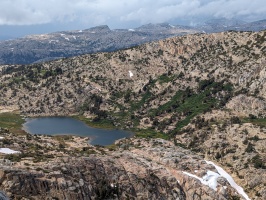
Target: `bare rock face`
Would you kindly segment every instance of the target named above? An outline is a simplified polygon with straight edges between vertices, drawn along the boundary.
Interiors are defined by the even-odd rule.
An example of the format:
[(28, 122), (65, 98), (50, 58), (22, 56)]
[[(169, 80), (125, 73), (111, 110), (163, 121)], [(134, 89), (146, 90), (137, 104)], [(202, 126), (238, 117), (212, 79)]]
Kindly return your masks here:
[(75, 158), (67, 156), (41, 164), (38, 171), (36, 165), (34, 169), (28, 170), (21, 168), (17, 163), (13, 168), (1, 167), (0, 180), (1, 189), (12, 199), (107, 199), (177, 199), (181, 200), (208, 199), (219, 199), (224, 200), (236, 197), (243, 198), (231, 186), (226, 179), (221, 176), (217, 179), (217, 186), (213, 187), (203, 183), (199, 180), (206, 175), (207, 171), (217, 172), (213, 166), (208, 164), (199, 156), (193, 155), (192, 152), (176, 146), (171, 142), (160, 139), (147, 140), (143, 139), (129, 139), (120, 141), (116, 144), (117, 148), (115, 151), (106, 151), (104, 155), (91, 155), (88, 157)]
[(74, 160), (67, 164), (54, 163), (54, 165), (58, 164), (60, 167), (53, 167), (54, 172), (47, 174), (24, 171), (12, 170), (4, 170), (1, 177), (2, 179), (1, 185), (5, 188), (7, 192), (12, 199), (26, 198), (33, 199), (95, 199), (125, 199), (129, 198), (146, 199), (170, 199), (179, 198), (180, 200), (185, 199), (185, 194), (181, 187), (177, 182), (169, 180), (161, 180), (151, 172), (149, 174), (149, 170), (142, 174), (135, 174), (127, 172), (119, 163), (115, 163), (114, 159), (91, 157), (86, 159)]
[(226, 107), (230, 109), (235, 112), (236, 115), (243, 116), (250, 116), (248, 115), (261, 116), (259, 117), (265, 116), (266, 104), (265, 100), (259, 99), (258, 98), (244, 95), (238, 95), (230, 100), (227, 104)]
[(0, 191), (0, 200), (9, 200), (9, 199), (4, 193)]

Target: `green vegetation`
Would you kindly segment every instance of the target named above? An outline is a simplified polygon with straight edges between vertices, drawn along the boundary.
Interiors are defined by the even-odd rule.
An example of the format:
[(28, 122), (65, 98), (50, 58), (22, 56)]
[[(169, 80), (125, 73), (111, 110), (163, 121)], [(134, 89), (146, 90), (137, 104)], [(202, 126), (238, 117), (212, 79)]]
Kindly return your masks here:
[[(228, 84), (224, 85), (222, 83), (210, 82), (209, 83), (206, 87), (206, 84), (202, 89), (201, 87), (203, 86), (198, 87), (200, 88), (200, 92), (196, 94), (188, 95), (187, 94), (187, 98), (185, 98), (183, 102), (177, 110), (178, 112), (182, 112), (184, 113), (186, 117), (182, 120), (176, 124), (176, 130), (179, 130), (185, 126), (189, 123), (191, 119), (200, 114), (211, 110), (211, 108), (218, 107), (224, 100), (225, 102), (228, 97), (228, 96), (223, 97), (219, 102), (213, 95), (218, 93), (218, 92), (223, 90), (229, 92), (230, 95), (231, 88)], [(201, 81), (200, 84), (198, 85), (201, 85)]]
[(249, 143), (248, 142), (247, 148), (246, 146), (245, 152), (250, 153), (255, 151), (254, 146), (253, 144)]
[(4, 158), (10, 160), (12, 162), (17, 162), (21, 161), (21, 157), (22, 159), (24, 155), (18, 154), (7, 154), (7, 156), (6, 154)]
[(131, 106), (130, 108), (131, 112), (137, 110), (147, 102), (148, 102), (149, 98), (150, 100), (151, 95), (150, 91), (147, 91), (143, 96), (141, 100), (138, 102), (132, 102)]
[(253, 163), (255, 168), (260, 169), (258, 168), (266, 169), (265, 163), (264, 163), (259, 154), (255, 155), (252, 159), (252, 163)]
[(115, 151), (117, 149), (117, 145), (116, 144), (112, 144), (105, 147), (110, 151)]
[[(150, 110), (149, 115), (150, 117), (154, 117), (159, 115), (163, 113), (175, 113), (179, 116), (183, 116), (183, 119), (176, 124), (176, 128), (174, 132), (181, 130), (185, 126), (191, 121), (191, 119), (200, 114), (208, 111), (212, 108), (217, 107), (224, 104), (230, 96), (230, 93), (232, 89), (230, 85), (222, 82), (215, 82), (212, 80), (204, 80), (199, 83), (199, 88), (197, 93), (188, 88), (183, 91), (179, 91), (173, 96), (171, 100), (166, 103), (155, 110)], [(228, 94), (224, 96), (219, 100), (214, 96), (221, 91), (227, 91)]]
[(252, 117), (248, 118), (243, 118), (241, 121), (244, 123), (252, 123), (252, 124), (264, 127), (266, 127), (266, 118), (257, 118)]
[[(136, 137), (145, 138), (156, 138), (169, 139), (169, 137), (168, 135), (161, 132), (156, 131), (152, 129), (140, 129), (142, 130), (137, 129), (133, 129), (130, 131), (134, 132)], [(116, 129), (116, 128), (110, 120), (101, 120), (97, 122), (94, 122), (94, 121), (83, 116), (74, 116), (74, 118), (82, 121), (89, 125), (89, 126), (97, 128), (110, 129)], [(106, 147), (112, 151), (115, 147), (112, 145)]]
[(106, 119), (101, 119), (97, 121), (92, 121), (94, 120), (84, 117), (86, 116), (80, 115), (76, 115), (78, 116), (73, 116), (73, 118), (77, 119), (84, 122), (85, 123), (90, 126), (95, 128), (112, 129), (116, 129), (116, 128), (110, 120)]
[(135, 131), (136, 137), (145, 138), (158, 138), (167, 139), (165, 140), (169, 139), (169, 135), (165, 134), (161, 132), (156, 131), (151, 129), (141, 129), (143, 130), (139, 130)]
[(162, 74), (158, 79), (158, 80), (160, 84), (165, 83), (166, 83), (170, 82), (174, 80), (175, 77), (176, 79), (176, 76), (175, 75), (169, 76), (166, 74)]
[(14, 133), (24, 133), (24, 131), (22, 129), (22, 125), (25, 121), (19, 114), (15, 113), (0, 113), (0, 127), (9, 129), (11, 131)]

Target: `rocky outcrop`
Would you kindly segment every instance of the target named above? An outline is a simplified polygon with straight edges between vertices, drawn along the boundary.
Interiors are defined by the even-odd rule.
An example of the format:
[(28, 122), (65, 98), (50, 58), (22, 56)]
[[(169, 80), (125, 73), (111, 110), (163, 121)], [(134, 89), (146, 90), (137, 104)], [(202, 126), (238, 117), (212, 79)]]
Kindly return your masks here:
[(256, 98), (257, 97), (249, 97), (245, 95), (238, 95), (230, 100), (227, 104), (226, 107), (232, 110), (235, 114), (235, 115), (249, 117), (247, 116), (253, 115), (257, 117), (265, 117), (266, 104), (265, 100)]
[(9, 200), (9, 199), (1, 190), (0, 193), (0, 200)]
[[(266, 198), (265, 193), (266, 191), (264, 186), (266, 183), (266, 165), (265, 167), (266, 156), (265, 151), (266, 131), (265, 127), (260, 124), (244, 123), (244, 118), (238, 118), (237, 112), (231, 110), (222, 112), (213, 110), (211, 113), (206, 113), (198, 117), (182, 130), (182, 134), (176, 136), (177, 143), (185, 144), (185, 146), (198, 153), (204, 155), (207, 159), (214, 160), (224, 166), (232, 175), (239, 184), (243, 186), (254, 199), (262, 199)], [(254, 120), (256, 120), (254, 115)]]
[(117, 149), (114, 151), (106, 151), (105, 155), (91, 155), (87, 157), (75, 158), (67, 156), (49, 162), (43, 163), (34, 169), (30, 170), (20, 169), (17, 164), (12, 168), (1, 167), (0, 176), (0, 188), (12, 199), (117, 199), (178, 199), (182, 200), (207, 199), (229, 199), (235, 197), (242, 199), (241, 195), (235, 194), (235, 190), (230, 185), (225, 178), (221, 177), (217, 180), (217, 188), (210, 187), (201, 183), (198, 179), (185, 174), (189, 172), (199, 177), (206, 175), (207, 171), (216, 171), (214, 167), (206, 163), (201, 157), (193, 155), (190, 151), (175, 146), (171, 142), (159, 139), (154, 140), (134, 139), (128, 139), (117, 142)]

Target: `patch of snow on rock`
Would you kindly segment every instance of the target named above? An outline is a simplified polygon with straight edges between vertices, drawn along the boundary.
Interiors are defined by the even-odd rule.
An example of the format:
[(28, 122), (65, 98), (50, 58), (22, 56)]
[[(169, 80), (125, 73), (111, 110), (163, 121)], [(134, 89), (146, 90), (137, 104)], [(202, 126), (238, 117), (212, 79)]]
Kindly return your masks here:
[(187, 172), (182, 172), (185, 174), (189, 176), (197, 179), (203, 184), (208, 186), (214, 190), (217, 191), (217, 178), (221, 176), (220, 175), (216, 173), (211, 171), (207, 171), (207, 174), (201, 178), (195, 175), (191, 174)]
[(217, 180), (219, 176), (220, 178), (220, 175), (216, 173), (211, 171), (207, 171), (207, 173), (204, 177), (203, 175), (203, 181), (207, 182), (206, 183), (206, 185), (207, 185), (214, 190), (217, 191)]
[(170, 27), (174, 28), (176, 27), (170, 24), (169, 25)]
[(21, 153), (19, 151), (15, 151), (11, 149), (7, 148), (0, 148), (0, 153), (9, 154)]
[(133, 76), (133, 74), (130, 70), (129, 73), (130, 78), (134, 77)]
[(128, 29), (128, 31), (130, 31), (134, 32), (136, 30), (132, 29)]
[(216, 165), (212, 162), (210, 161), (206, 161), (207, 164), (213, 165), (221, 176), (227, 179), (227, 180), (232, 187), (235, 188), (238, 193), (243, 196), (246, 200), (250, 200), (250, 199), (244, 191), (243, 188), (236, 184), (232, 177), (225, 171), (220, 167)]

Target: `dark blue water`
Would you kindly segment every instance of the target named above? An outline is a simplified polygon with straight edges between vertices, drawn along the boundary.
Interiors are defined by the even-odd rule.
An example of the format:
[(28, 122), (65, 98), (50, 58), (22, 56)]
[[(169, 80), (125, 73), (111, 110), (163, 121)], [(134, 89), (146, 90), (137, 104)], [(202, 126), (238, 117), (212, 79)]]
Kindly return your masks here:
[(40, 118), (34, 118), (26, 119), (26, 123), (23, 126), (25, 131), (32, 134), (36, 134), (57, 135), (75, 135), (89, 137), (90, 139), (89, 143), (93, 145), (104, 145), (102, 146), (113, 144), (116, 140), (127, 137), (132, 137), (134, 134), (126, 131), (118, 130), (110, 130), (94, 128), (90, 127), (83, 122), (69, 117), (44, 117)]

